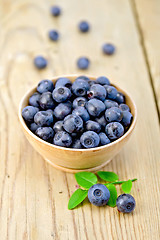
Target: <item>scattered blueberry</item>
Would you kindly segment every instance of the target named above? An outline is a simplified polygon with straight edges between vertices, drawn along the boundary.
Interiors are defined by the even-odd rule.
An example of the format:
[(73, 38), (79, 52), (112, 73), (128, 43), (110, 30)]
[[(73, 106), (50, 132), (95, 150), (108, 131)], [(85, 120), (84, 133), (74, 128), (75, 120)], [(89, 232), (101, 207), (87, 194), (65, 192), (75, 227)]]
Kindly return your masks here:
[(108, 189), (105, 185), (101, 184), (96, 184), (92, 186), (88, 191), (88, 198), (91, 203), (96, 206), (103, 206), (107, 204), (109, 200), (110, 196), (110, 193)]
[(78, 97), (74, 99), (73, 104), (73, 108), (80, 107), (78, 106), (85, 107), (85, 105), (87, 101), (87, 99), (83, 97)]
[(102, 100), (100, 101), (104, 101), (106, 97), (106, 91), (104, 87), (102, 85), (98, 84), (93, 84), (90, 88), (88, 92), (87, 93), (89, 99), (96, 98)]
[(109, 122), (116, 122), (114, 121), (119, 122), (122, 120), (122, 115), (123, 117), (122, 111), (117, 107), (112, 107), (110, 108), (105, 111), (105, 117), (108, 123)]
[(52, 15), (55, 17), (59, 16), (61, 13), (61, 11), (60, 7), (56, 6), (52, 6), (50, 10)]
[(86, 103), (86, 107), (90, 115), (94, 117), (98, 117), (105, 109), (105, 107), (104, 103), (100, 100), (94, 98), (90, 100)]
[(118, 103), (112, 100), (106, 99), (104, 102), (104, 103), (106, 107), (106, 109), (108, 109), (112, 107), (118, 107)]
[(93, 131), (87, 131), (83, 133), (80, 138), (80, 141), (83, 147), (84, 146), (86, 148), (93, 148), (98, 146), (99, 144), (100, 139), (98, 135), (98, 134)]
[(75, 108), (72, 112), (72, 114), (74, 114), (81, 117), (84, 121), (88, 121), (90, 118), (89, 114), (85, 107), (80, 107), (82, 106)]
[(101, 125), (97, 122), (90, 120), (89, 120), (85, 123), (85, 127), (87, 131), (93, 131), (97, 133), (99, 133), (101, 130)]
[(115, 50), (115, 46), (114, 45), (109, 43), (105, 43), (102, 47), (103, 53), (107, 55), (111, 55), (114, 54)]
[(33, 122), (33, 121), (35, 114), (40, 110), (36, 107), (30, 106), (26, 106), (22, 111), (22, 115), (24, 119), (27, 123), (29, 123)]
[(115, 101), (116, 101), (120, 104), (124, 103), (125, 101), (125, 99), (123, 94), (119, 92), (118, 91), (115, 99)]
[(116, 202), (117, 208), (120, 212), (126, 213), (129, 213), (133, 211), (135, 208), (136, 203), (134, 197), (129, 194), (123, 194), (119, 196), (118, 197)]
[(124, 127), (126, 127), (130, 126), (131, 122), (132, 122), (133, 116), (129, 111), (123, 111), (122, 114), (123, 115), (121, 123), (122, 123)]
[(112, 100), (116, 99), (118, 91), (117, 93), (117, 91), (115, 87), (107, 85), (104, 85), (105, 88), (107, 93), (107, 98)]
[(62, 121), (58, 121), (54, 124), (53, 129), (55, 132), (56, 133), (59, 131), (63, 131), (63, 121), (61, 120)]
[(100, 132), (102, 133), (99, 133), (100, 143), (100, 145), (105, 145), (110, 143), (110, 139), (108, 138), (104, 132)]
[(68, 133), (72, 133), (81, 131), (83, 128), (83, 121), (81, 117), (71, 114), (67, 116), (64, 119), (63, 127)]
[(67, 115), (71, 113), (71, 109), (70, 104), (66, 103), (61, 103), (57, 105), (54, 110), (54, 116), (59, 120), (60, 120), (64, 119)]
[(38, 56), (34, 58), (34, 63), (35, 67), (39, 69), (43, 69), (46, 68), (46, 67), (48, 63), (46, 59), (42, 56)]
[(58, 41), (59, 37), (59, 34), (57, 30), (50, 30), (48, 33), (48, 35), (50, 39), (50, 40), (54, 41)]
[(53, 123), (53, 116), (50, 112), (44, 111), (40, 111), (36, 113), (34, 117), (34, 121), (37, 125), (41, 127), (46, 126), (51, 126)]
[(84, 33), (88, 32), (90, 28), (89, 23), (86, 21), (81, 21), (78, 26), (80, 31)]
[(65, 87), (59, 87), (58, 89), (58, 87), (54, 89), (52, 93), (52, 96), (55, 101), (59, 103), (62, 102), (66, 101), (67, 100), (71, 97), (71, 92), (69, 88)]
[(37, 136), (46, 141), (51, 142), (53, 138), (54, 134), (54, 132), (52, 128), (50, 127), (41, 127), (37, 128), (37, 129), (35, 133)]
[(107, 123), (105, 130), (106, 134), (109, 138), (111, 140), (115, 140), (121, 137), (124, 133), (124, 128), (121, 123), (117, 122), (112, 122), (108, 124)]
[(53, 142), (54, 144), (62, 147), (70, 147), (71, 143), (72, 145), (72, 140), (71, 136), (66, 132), (64, 131), (60, 131), (56, 133), (54, 137)]
[(39, 82), (37, 87), (37, 91), (42, 94), (42, 93), (47, 92), (52, 92), (54, 88), (53, 82), (50, 80), (43, 80)]
[(130, 113), (130, 109), (128, 105), (127, 104), (123, 104), (123, 103), (119, 105), (119, 107), (121, 110), (122, 111), (129, 111)]
[(90, 62), (88, 58), (86, 57), (80, 57), (77, 61), (77, 66), (79, 69), (83, 69), (84, 70), (89, 68)]
[(72, 148), (78, 149), (82, 149), (82, 145), (81, 144), (80, 139), (75, 139), (72, 144)]
[(110, 83), (109, 79), (104, 76), (101, 76), (96, 79), (96, 83), (103, 85), (110, 85)]
[(62, 87), (64, 87), (71, 88), (72, 84), (72, 82), (67, 78), (63, 77), (58, 79), (57, 80), (55, 84), (55, 88)]
[(102, 127), (104, 128), (106, 126), (107, 122), (104, 115), (100, 116), (102, 117), (96, 118), (95, 117), (95, 121), (99, 123), (101, 126)]
[(39, 103), (40, 95), (38, 92), (35, 92), (29, 99), (29, 105), (36, 107), (39, 107)]
[(32, 132), (33, 132), (34, 134), (37, 129), (38, 128), (40, 127), (35, 123), (34, 122), (30, 124), (30, 127), (29, 127)]
[(54, 101), (52, 97), (52, 93), (50, 92), (44, 92), (41, 96), (39, 100), (40, 107), (44, 110), (51, 109), (52, 109), (56, 106), (55, 105)]
[(85, 96), (87, 92), (89, 89), (89, 85), (87, 81), (80, 79), (76, 80), (72, 85), (72, 92), (77, 96)]

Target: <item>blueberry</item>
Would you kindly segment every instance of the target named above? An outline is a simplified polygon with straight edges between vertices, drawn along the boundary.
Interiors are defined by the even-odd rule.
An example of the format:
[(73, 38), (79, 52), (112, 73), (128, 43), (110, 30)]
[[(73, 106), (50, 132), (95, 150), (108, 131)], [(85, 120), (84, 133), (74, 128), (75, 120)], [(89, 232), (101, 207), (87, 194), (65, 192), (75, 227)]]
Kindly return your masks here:
[(109, 200), (110, 196), (110, 193), (108, 189), (105, 185), (101, 184), (96, 184), (92, 186), (88, 191), (88, 198), (91, 203), (96, 206), (103, 206), (107, 204)]
[(35, 114), (40, 110), (36, 107), (30, 106), (26, 106), (22, 111), (22, 115), (24, 119), (27, 123), (29, 123), (33, 122), (33, 121)]
[(119, 196), (118, 197), (116, 201), (117, 209), (121, 212), (125, 213), (129, 213), (133, 211), (135, 208), (136, 203), (134, 197), (129, 194), (123, 194)]
[(83, 121), (81, 117), (71, 114), (67, 116), (64, 119), (63, 127), (68, 133), (72, 133), (81, 131), (83, 128)]
[(129, 111), (130, 113), (130, 109), (128, 105), (127, 104), (123, 104), (123, 103), (119, 105), (119, 107), (121, 110), (122, 111)]
[(86, 103), (86, 107), (90, 115), (94, 117), (98, 117), (105, 109), (105, 107), (104, 103), (100, 100), (94, 98), (90, 100)]
[(80, 79), (76, 80), (72, 85), (72, 89), (73, 93), (77, 96), (85, 96), (87, 92), (89, 89), (89, 85), (87, 81)]
[(41, 127), (46, 126), (51, 126), (53, 123), (53, 116), (50, 112), (44, 111), (40, 111), (36, 113), (34, 117), (34, 121), (37, 125)]
[(101, 76), (96, 79), (96, 83), (103, 85), (110, 85), (110, 83), (109, 79), (104, 76)]
[(62, 87), (64, 87), (71, 88), (72, 84), (72, 82), (67, 78), (63, 77), (58, 79), (57, 80), (55, 84), (55, 88)]
[(46, 68), (46, 67), (48, 63), (46, 59), (42, 56), (38, 56), (34, 58), (34, 63), (35, 67), (39, 69), (43, 69)]
[(107, 93), (107, 98), (112, 100), (116, 99), (118, 91), (117, 93), (117, 91), (115, 87), (107, 85), (104, 85), (105, 88)]
[(106, 109), (108, 109), (112, 107), (118, 107), (118, 103), (112, 100), (110, 100), (106, 99), (104, 102), (104, 103), (106, 107)]
[(74, 99), (73, 104), (73, 108), (80, 107), (78, 106), (84, 107), (87, 101), (87, 99), (83, 97), (78, 97)]
[(100, 144), (101, 145), (105, 145), (110, 143), (110, 141), (108, 137), (107, 137), (105, 133), (101, 132), (100, 134), (99, 132)]
[(52, 6), (50, 10), (51, 14), (55, 17), (59, 16), (61, 14), (61, 10), (60, 7), (56, 6)]
[(54, 101), (52, 97), (52, 93), (50, 92), (44, 92), (41, 96), (39, 100), (40, 107), (44, 110), (51, 109), (52, 109), (56, 106), (55, 105)]
[(106, 134), (109, 138), (111, 140), (115, 140), (121, 137), (124, 133), (124, 128), (121, 123), (117, 122), (112, 122), (108, 124), (107, 123), (105, 130)]
[(72, 148), (78, 149), (82, 149), (82, 145), (81, 144), (80, 139), (75, 139), (72, 144)]
[(80, 31), (84, 33), (89, 31), (90, 27), (88, 22), (86, 21), (81, 21), (78, 26)]
[(84, 146), (86, 148), (93, 148), (98, 146), (99, 144), (100, 139), (99, 138), (98, 134), (93, 131), (88, 131), (84, 132), (81, 136), (80, 139), (82, 146)]
[(29, 99), (29, 105), (36, 107), (39, 107), (39, 103), (40, 95), (38, 92), (35, 92)]
[(96, 118), (95, 121), (99, 123), (101, 126), (102, 127), (104, 128), (105, 127), (107, 123), (105, 118), (103, 114), (100, 118)]
[(90, 88), (88, 92), (87, 91), (87, 95), (89, 99), (96, 98), (102, 100), (100, 101), (104, 101), (106, 97), (106, 91), (104, 87), (102, 85), (98, 84), (93, 84)]
[(122, 119), (122, 115), (123, 117), (122, 111), (117, 107), (112, 107), (108, 109), (105, 111), (105, 117), (108, 123), (109, 122), (115, 122), (113, 121), (120, 122)]
[(77, 61), (77, 67), (80, 69), (84, 70), (89, 68), (90, 62), (88, 58), (86, 57), (80, 57)]
[(35, 123), (31, 123), (29, 129), (30, 127), (30, 129), (34, 134), (37, 129), (38, 128), (40, 127)]
[(42, 139), (46, 141), (51, 142), (53, 138), (54, 134), (54, 132), (52, 128), (50, 127), (40, 127), (36, 130), (35, 134)]
[(58, 121), (54, 124), (53, 129), (56, 133), (59, 131), (63, 131), (63, 121), (61, 120), (62, 121)]
[(124, 103), (125, 102), (125, 98), (123, 94), (119, 92), (117, 92), (115, 100), (116, 101), (120, 104)]
[(45, 111), (53, 115), (51, 116), (54, 116), (54, 114), (53, 110), (49, 109)]
[(91, 80), (87, 77), (83, 75), (78, 77), (74, 80), (76, 80), (81, 79), (86, 81), (90, 81)]
[(97, 122), (90, 120), (88, 120), (85, 125), (86, 130), (89, 131), (93, 131), (97, 133), (99, 133), (101, 130), (101, 125)]
[(114, 45), (109, 43), (105, 43), (102, 47), (103, 53), (107, 55), (111, 55), (114, 54), (115, 50), (115, 46)]
[(66, 101), (67, 100), (71, 97), (71, 92), (69, 88), (63, 87), (58, 87), (54, 89), (52, 93), (52, 96), (55, 101), (59, 103), (62, 102)]
[(72, 140), (71, 136), (66, 132), (64, 131), (60, 131), (56, 133), (54, 137), (53, 142), (54, 144), (62, 147), (68, 147), (72, 144)]
[(82, 106), (75, 108), (72, 112), (72, 114), (74, 114), (81, 117), (84, 121), (88, 121), (90, 118), (89, 114), (85, 107), (80, 107)]
[(122, 123), (124, 127), (126, 127), (130, 126), (131, 122), (132, 122), (133, 116), (129, 111), (123, 111), (122, 114), (123, 115), (121, 123)]
[(48, 33), (48, 35), (50, 39), (50, 40), (54, 41), (58, 41), (59, 37), (59, 34), (57, 30), (50, 30)]
[(64, 117), (71, 113), (71, 109), (70, 104), (66, 103), (61, 103), (57, 105), (54, 110), (54, 115), (57, 119), (61, 120), (65, 118)]
[(42, 94), (42, 93), (47, 92), (52, 92), (54, 88), (53, 82), (50, 80), (43, 80), (39, 82), (37, 87), (37, 91)]

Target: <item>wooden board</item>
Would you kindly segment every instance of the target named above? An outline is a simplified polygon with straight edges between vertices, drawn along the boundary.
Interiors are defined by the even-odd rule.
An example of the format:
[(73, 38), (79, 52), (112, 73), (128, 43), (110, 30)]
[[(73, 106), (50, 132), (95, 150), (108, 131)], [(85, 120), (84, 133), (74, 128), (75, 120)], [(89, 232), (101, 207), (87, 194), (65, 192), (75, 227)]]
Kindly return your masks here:
[[(52, 18), (49, 13), (49, 9), (53, 1), (38, 0), (32, 1), (27, 0), (7, 1), (0, 0), (1, 6), (0, 14), (1, 18), (0, 59), (0, 107), (1, 111), (0, 118), (0, 240), (22, 240), (83, 239), (127, 239), (159, 239), (160, 215), (159, 201), (160, 197), (159, 191), (160, 187), (159, 173), (160, 169), (159, 159), (160, 155), (159, 148), (160, 144), (158, 118), (156, 107), (145, 58), (140, 41), (140, 36), (137, 27), (131, 1), (105, 0), (98, 1), (94, 0), (86, 1), (63, 0), (55, 2), (62, 7), (63, 15), (57, 19)], [(34, 150), (27, 141), (21, 131), (17, 116), (18, 104), (26, 90), (43, 78), (51, 78), (56, 75), (72, 73), (102, 75), (107, 75), (111, 80), (130, 92), (135, 100), (138, 110), (138, 120), (135, 132), (129, 143), (125, 147), (104, 170), (114, 171), (119, 174), (120, 179), (139, 178), (133, 187), (132, 193), (136, 200), (137, 205), (133, 214), (124, 215), (119, 213), (115, 208), (91, 206), (86, 199), (82, 206), (72, 211), (66, 210), (69, 197), (76, 188), (76, 182), (73, 174), (67, 174), (54, 169), (46, 163)], [(48, 69), (38, 72), (33, 65), (33, 57), (38, 54), (44, 54), (49, 61)], [(75, 63), (78, 57), (83, 55), (89, 56), (91, 63), (90, 69), (84, 72), (77, 70)], [(104, 56), (101, 52), (101, 46), (106, 41), (113, 42), (117, 48), (116, 54), (111, 57)], [(83, 35), (78, 32), (77, 27), (78, 22), (83, 19), (87, 19), (92, 25), (90, 33)], [(56, 43), (48, 41), (47, 31), (52, 28), (57, 28), (61, 35), (60, 41)], [(118, 187), (118, 194), (122, 193)]]

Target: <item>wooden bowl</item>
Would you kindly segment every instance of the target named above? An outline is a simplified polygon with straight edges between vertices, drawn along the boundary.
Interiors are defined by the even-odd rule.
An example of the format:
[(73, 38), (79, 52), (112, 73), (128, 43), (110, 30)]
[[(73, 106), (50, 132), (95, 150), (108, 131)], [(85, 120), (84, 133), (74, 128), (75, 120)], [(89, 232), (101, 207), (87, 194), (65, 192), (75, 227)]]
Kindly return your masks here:
[[(49, 143), (41, 139), (31, 132), (24, 121), (21, 113), (23, 108), (28, 105), (28, 101), (30, 96), (36, 91), (36, 87), (33, 88), (26, 93), (22, 99), (19, 106), (19, 114), (18, 112), (20, 122), (24, 133), (28, 140), (38, 153), (43, 156), (45, 160), (55, 167), (61, 170), (68, 172), (91, 171), (96, 171), (104, 166), (111, 161), (114, 157), (122, 148), (128, 140), (132, 133), (136, 123), (137, 116), (137, 112), (135, 104), (131, 97), (128, 94), (128, 93), (121, 89), (116, 85), (112, 85), (117, 88), (117, 90), (121, 92), (125, 95), (126, 101), (130, 108), (133, 118), (131, 125), (127, 132), (121, 137), (117, 140), (107, 145), (102, 146), (94, 148), (86, 149), (77, 149), (60, 147)], [(54, 77), (52, 81), (54, 82), (60, 77), (67, 77), (73, 82), (78, 75), (70, 75), (64, 76)], [(93, 80), (97, 78), (94, 77), (89, 77), (89, 78)]]

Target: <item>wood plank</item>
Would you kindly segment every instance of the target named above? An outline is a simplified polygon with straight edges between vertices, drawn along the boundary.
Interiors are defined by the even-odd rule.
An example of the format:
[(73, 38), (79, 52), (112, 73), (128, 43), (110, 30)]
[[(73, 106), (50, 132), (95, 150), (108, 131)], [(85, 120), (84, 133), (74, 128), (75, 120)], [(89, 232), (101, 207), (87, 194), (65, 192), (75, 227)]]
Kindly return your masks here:
[[(63, 0), (59, 3), (63, 10), (63, 15), (58, 19), (53, 19), (49, 14), (50, 2), (43, 0), (37, 0), (33, 2), (29, 0), (5, 1), (0, 0), (2, 18), (0, 45), (0, 107), (1, 111), (0, 120), (0, 164), (1, 168), (0, 175), (0, 231), (1, 239), (17, 240), (22, 239), (27, 240), (90, 239), (159, 239), (159, 221), (160, 217), (159, 204), (160, 192), (159, 194), (160, 182), (158, 176), (160, 169), (159, 158), (160, 154), (159, 149), (159, 133), (158, 118), (147, 68), (142, 49), (139, 40), (139, 36), (131, 6), (129, 1), (107, 0), (98, 1), (94, 0), (86, 1)], [(50, 78), (58, 74), (84, 73), (76, 69), (75, 63), (77, 58), (82, 55), (87, 55), (91, 60), (91, 67), (85, 73), (97, 75), (106, 75), (114, 82), (129, 91), (134, 98), (138, 108), (138, 120), (134, 135), (119, 155), (117, 155), (109, 165), (103, 169), (118, 172), (120, 179), (127, 179), (137, 177), (138, 181), (134, 184), (132, 192), (137, 204), (135, 212), (127, 215), (119, 214), (117, 210), (107, 207), (98, 208), (89, 204), (87, 199), (82, 206), (72, 211), (66, 210), (69, 197), (76, 188), (76, 182), (73, 174), (67, 174), (54, 169), (46, 163), (32, 148), (23, 135), (18, 122), (17, 113), (19, 102), (26, 90), (43, 78)], [(32, 63), (33, 57), (38, 54), (44, 54), (49, 60), (49, 65), (47, 69), (42, 71), (36, 71)], [(102, 56), (101, 45), (106, 41), (112, 41), (117, 47), (117, 53), (111, 57)], [(85, 35), (81, 35), (76, 28), (78, 22), (82, 19), (87, 19), (92, 25), (91, 32)], [(46, 35), (49, 28), (58, 28), (62, 36), (58, 43), (53, 43), (49, 41)], [(122, 192), (118, 189), (118, 193)]]

